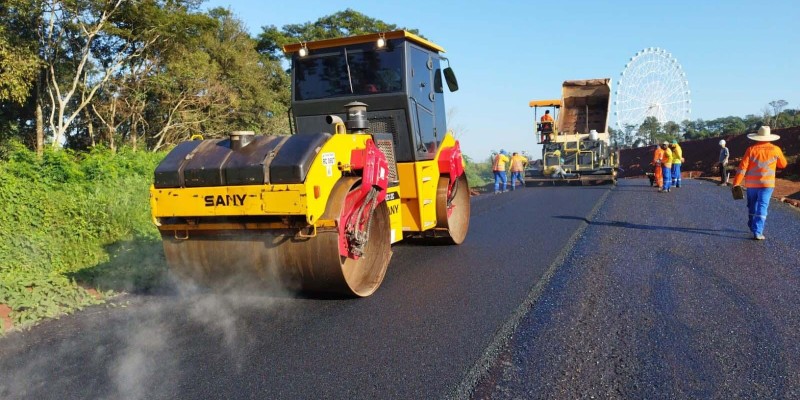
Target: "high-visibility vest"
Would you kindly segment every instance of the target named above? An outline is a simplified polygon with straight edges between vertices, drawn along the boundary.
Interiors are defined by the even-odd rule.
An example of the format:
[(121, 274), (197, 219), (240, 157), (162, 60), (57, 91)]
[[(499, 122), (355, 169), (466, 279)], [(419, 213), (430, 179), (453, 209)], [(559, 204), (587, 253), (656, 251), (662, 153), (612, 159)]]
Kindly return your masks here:
[(734, 185), (741, 185), (743, 180), (746, 188), (768, 188), (775, 187), (775, 177), (776, 169), (785, 168), (788, 164), (786, 159), (780, 148), (768, 142), (763, 142), (751, 146), (746, 150), (737, 170), (736, 176), (734, 180)]
[(522, 172), (524, 169), (524, 165), (529, 161), (524, 156), (518, 155), (516, 156), (512, 156), (510, 161), (511, 165), (511, 172)]
[(671, 150), (668, 147), (667, 149), (663, 149), (663, 154), (661, 160), (661, 165), (666, 167), (671, 168), (673, 159), (673, 155)]
[(673, 164), (681, 164), (682, 162), (682, 149), (679, 144), (675, 144), (675, 146), (673, 150), (672, 148), (673, 160)]
[(502, 154), (497, 154), (494, 161), (493, 166), (493, 171), (500, 172), (504, 172), (505, 170), (505, 164), (509, 161), (508, 157)]
[(657, 146), (655, 151), (654, 153), (653, 164), (660, 165), (662, 161), (662, 159), (664, 155), (664, 150)]
[(541, 117), (540, 122), (552, 122), (553, 120), (552, 116), (549, 114), (545, 114)]

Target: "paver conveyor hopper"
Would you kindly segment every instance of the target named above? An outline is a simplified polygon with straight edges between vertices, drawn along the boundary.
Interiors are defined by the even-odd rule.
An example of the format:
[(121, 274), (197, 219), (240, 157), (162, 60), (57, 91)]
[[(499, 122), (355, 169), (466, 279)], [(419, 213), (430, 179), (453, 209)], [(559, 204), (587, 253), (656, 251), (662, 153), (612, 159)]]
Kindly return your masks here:
[(459, 144), (446, 129), (443, 82), (453, 91), (458, 89), (452, 69), (440, 67), (442, 48), (405, 30), (383, 33), (289, 45), (283, 50), (292, 56), (292, 135), (269, 136), (234, 130), (227, 138), (186, 141), (175, 147), (157, 167), (151, 194), (152, 216), (161, 233), (167, 262), (178, 274), (212, 286), (233, 281), (276, 283), (299, 290), (368, 297), (381, 284), (391, 257), (391, 244), (409, 237), (423, 237), (460, 245), (468, 231), (470, 208), (469, 190)]
[[(540, 167), (526, 171), (526, 182), (533, 184), (538, 184), (563, 180), (581, 182), (607, 182), (616, 183), (616, 177), (618, 164), (616, 151), (610, 146), (610, 136), (608, 132), (608, 121), (610, 113), (611, 78), (576, 80), (564, 81), (562, 85), (562, 96), (560, 100), (532, 100), (528, 105), (536, 110), (540, 107), (551, 108), (559, 112), (556, 120), (552, 122), (536, 121), (536, 136), (542, 147), (542, 161)], [(560, 178), (547, 172), (562, 171)]]

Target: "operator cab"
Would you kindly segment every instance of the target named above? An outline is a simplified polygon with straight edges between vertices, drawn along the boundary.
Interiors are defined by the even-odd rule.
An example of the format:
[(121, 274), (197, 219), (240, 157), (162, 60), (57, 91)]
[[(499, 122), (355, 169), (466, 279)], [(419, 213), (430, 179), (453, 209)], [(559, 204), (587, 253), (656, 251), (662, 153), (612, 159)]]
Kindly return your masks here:
[[(536, 124), (536, 135), (538, 144), (545, 144), (554, 142), (558, 132), (557, 122), (558, 118), (558, 112), (561, 107), (561, 100), (534, 100), (529, 102), (529, 106), (534, 109), (534, 120)], [(550, 115), (551, 120), (547, 121), (540, 119), (537, 114), (540, 107), (545, 109), (547, 115)], [(548, 112), (552, 110), (552, 114)]]
[(448, 61), (442, 55), (444, 49), (412, 33), (401, 30), (390, 32), (293, 44), (284, 47), (285, 52), (292, 55), (292, 72), (291, 121), (299, 134), (331, 131), (326, 117), (334, 115), (346, 120), (345, 105), (357, 101), (368, 105), (366, 116), (368, 124), (366, 131), (372, 134), (391, 134), (397, 163), (433, 160), (447, 130), (443, 83), (446, 82), (450, 92), (459, 88), (451, 67), (442, 68), (441, 61)]

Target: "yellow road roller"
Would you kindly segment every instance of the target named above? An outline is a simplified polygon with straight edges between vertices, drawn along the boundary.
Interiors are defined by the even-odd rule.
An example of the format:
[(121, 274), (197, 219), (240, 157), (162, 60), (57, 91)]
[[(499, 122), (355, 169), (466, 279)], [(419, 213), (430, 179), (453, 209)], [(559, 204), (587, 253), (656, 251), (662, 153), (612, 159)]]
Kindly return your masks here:
[(390, 261), (392, 244), (410, 237), (461, 245), (467, 235), (470, 213), (469, 189), (459, 143), (446, 128), (444, 86), (454, 92), (458, 85), (441, 47), (408, 31), (395, 31), (288, 45), (283, 49), (292, 59), (291, 133), (287, 135), (259, 135), (249, 131), (231, 131), (226, 137), (184, 141), (175, 147), (155, 169), (150, 199), (153, 220), (161, 233), (167, 263), (178, 275), (206, 285), (264, 283), (312, 293), (327, 293), (358, 297), (369, 296), (380, 286)]

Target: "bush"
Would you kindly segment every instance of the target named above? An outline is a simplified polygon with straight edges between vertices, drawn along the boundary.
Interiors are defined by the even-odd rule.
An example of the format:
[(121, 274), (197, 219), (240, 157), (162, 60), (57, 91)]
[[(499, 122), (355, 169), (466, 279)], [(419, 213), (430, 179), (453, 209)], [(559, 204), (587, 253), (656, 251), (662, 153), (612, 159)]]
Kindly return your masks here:
[[(115, 153), (107, 149), (97, 148), (88, 153), (79, 154), (66, 150), (48, 150), (40, 157), (18, 144), (6, 143), (0, 151), (0, 277), (0, 301), (13, 309), (11, 317), (16, 323), (27, 324), (43, 318), (74, 310), (98, 302), (74, 281), (72, 277), (91, 276), (92, 284), (104, 277), (86, 272), (103, 266), (102, 270), (121, 276), (129, 275), (114, 269), (121, 266), (113, 262), (119, 243), (145, 244), (152, 254), (154, 242), (159, 240), (158, 234), (150, 219), (148, 190), (152, 181), (153, 171), (165, 153), (135, 152), (125, 149)], [(158, 262), (151, 262), (148, 271), (156, 273)], [(128, 259), (122, 268), (137, 268)], [(136, 276), (139, 281), (150, 282), (151, 278)]]

